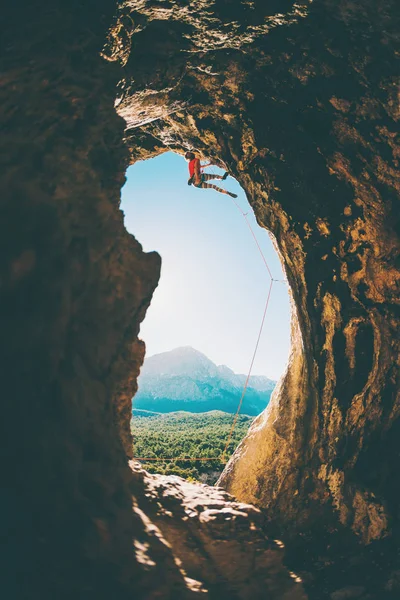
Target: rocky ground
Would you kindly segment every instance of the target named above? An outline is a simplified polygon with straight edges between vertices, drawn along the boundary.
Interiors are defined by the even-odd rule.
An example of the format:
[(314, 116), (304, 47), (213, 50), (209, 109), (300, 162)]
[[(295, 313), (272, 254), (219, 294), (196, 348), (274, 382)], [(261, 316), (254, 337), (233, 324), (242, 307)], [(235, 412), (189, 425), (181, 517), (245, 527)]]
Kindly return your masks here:
[[(140, 495), (133, 508), (143, 520), (147, 533), (169, 548), (189, 592), (202, 593), (202, 597), (240, 599), (246, 600), (253, 597), (264, 597), (282, 600), (298, 600), (307, 598), (301, 583), (301, 579), (283, 566), (284, 544), (278, 540), (268, 539), (263, 528), (265, 519), (261, 511), (250, 505), (238, 502), (222, 489), (188, 482), (177, 476), (150, 475), (143, 470), (138, 463), (130, 462), (134, 478), (133, 490), (140, 485)], [(154, 544), (135, 540), (136, 556), (150, 571), (157, 568), (157, 556), (153, 550)], [(173, 597), (173, 593), (169, 586), (165, 597)]]

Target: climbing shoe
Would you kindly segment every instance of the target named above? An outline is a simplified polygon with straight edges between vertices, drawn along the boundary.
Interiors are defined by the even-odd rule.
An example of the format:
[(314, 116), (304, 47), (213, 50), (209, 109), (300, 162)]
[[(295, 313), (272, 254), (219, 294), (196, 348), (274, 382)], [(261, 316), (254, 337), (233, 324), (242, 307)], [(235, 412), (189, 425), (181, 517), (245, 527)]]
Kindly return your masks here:
[(230, 197), (235, 198), (237, 198), (237, 194), (235, 194), (231, 192), (228, 191), (227, 193)]
[(229, 172), (226, 171), (222, 177), (222, 180), (227, 180), (225, 179), (229, 176)]

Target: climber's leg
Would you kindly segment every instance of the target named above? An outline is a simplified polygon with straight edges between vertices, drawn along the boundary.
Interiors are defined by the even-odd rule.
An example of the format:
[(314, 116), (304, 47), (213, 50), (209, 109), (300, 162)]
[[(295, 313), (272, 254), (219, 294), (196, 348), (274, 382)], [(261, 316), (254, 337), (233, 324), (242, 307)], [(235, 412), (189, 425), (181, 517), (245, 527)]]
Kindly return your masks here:
[(215, 179), (219, 180), (223, 180), (224, 178), (225, 177), (220, 175), (211, 173), (209, 174), (203, 173), (202, 176), (202, 181), (207, 181)]
[(203, 175), (204, 181), (208, 181), (213, 179), (222, 180), (226, 180), (229, 174), (229, 172), (226, 172), (222, 175), (214, 174), (210, 173), (210, 174), (203, 173)]
[(230, 196), (234, 198), (238, 197), (237, 196), (237, 195), (233, 193), (219, 187), (213, 184), (207, 183), (203, 180), (199, 185), (195, 186), (197, 187), (205, 189), (213, 189), (220, 193), (229, 195)]

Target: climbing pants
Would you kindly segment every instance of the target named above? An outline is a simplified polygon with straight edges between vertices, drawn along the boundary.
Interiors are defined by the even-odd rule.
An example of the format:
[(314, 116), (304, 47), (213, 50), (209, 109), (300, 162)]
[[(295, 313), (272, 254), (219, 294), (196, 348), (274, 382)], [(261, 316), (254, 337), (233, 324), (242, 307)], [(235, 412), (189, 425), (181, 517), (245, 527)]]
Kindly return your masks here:
[(214, 179), (218, 180), (222, 180), (223, 176), (215, 174), (202, 174), (201, 177), (201, 182), (198, 184), (194, 184), (196, 188), (201, 188), (205, 189), (208, 188), (213, 189), (221, 193), (227, 194), (226, 190), (223, 189), (213, 184), (207, 183), (206, 182)]

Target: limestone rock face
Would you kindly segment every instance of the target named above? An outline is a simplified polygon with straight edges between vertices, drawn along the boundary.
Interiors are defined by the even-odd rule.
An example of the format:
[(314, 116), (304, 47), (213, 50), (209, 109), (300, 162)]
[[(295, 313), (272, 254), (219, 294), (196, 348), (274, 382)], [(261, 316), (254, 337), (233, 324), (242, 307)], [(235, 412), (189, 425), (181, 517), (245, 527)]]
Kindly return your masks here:
[[(265, 518), (261, 511), (250, 505), (237, 502), (228, 494), (220, 489), (188, 482), (177, 476), (150, 475), (143, 470), (138, 463), (131, 462), (134, 477), (132, 487), (138, 500), (134, 505), (134, 511), (142, 517), (148, 533), (171, 549), (176, 564), (187, 586), (189, 598), (193, 592), (202, 593), (202, 597), (223, 597), (247, 600), (252, 597), (285, 600), (302, 600), (306, 597), (299, 578), (293, 573), (289, 573), (282, 563), (283, 553), (283, 543), (277, 540), (268, 540), (263, 530)], [(157, 568), (157, 557), (153, 557), (153, 543), (144, 544), (139, 542), (135, 544), (137, 559), (150, 570)]]
[(260, 416), (220, 478), (220, 484), (240, 499), (265, 508), (273, 522), (286, 529), (288, 537), (299, 531), (347, 532), (355, 543), (398, 546), (399, 368), (399, 313), (400, 293), (398, 95), (399, 86), (397, 53), (399, 14), (392, 1), (378, 6), (368, 0), (336, 3), (324, 0), (304, 4), (263, 2), (128, 3), (121, 6), (120, 23), (128, 15), (134, 26), (130, 53), (123, 58), (126, 75), (116, 109), (127, 120), (127, 138), (133, 158), (145, 158), (166, 149), (193, 149), (229, 169), (243, 186), (259, 223), (273, 232), (293, 295), (293, 346), (289, 367), (266, 413)]
[[(197, 546), (205, 552), (206, 543), (215, 544), (215, 558), (196, 563), (193, 552), (183, 567), (170, 544), (158, 538), (144, 511), (146, 484), (129, 469), (131, 400), (144, 354), (144, 344), (138, 339), (139, 327), (158, 281), (161, 260), (155, 253), (145, 254), (137, 241), (125, 231), (118, 201), (130, 155), (122, 142), (124, 123), (114, 110), (117, 81), (123, 77), (118, 65), (105, 61), (100, 55), (116, 7), (111, 1), (22, 2), (4, 6), (1, 45), (2, 69), (1, 106), (2, 121), (1, 152), (1, 242), (0, 283), (1, 287), (0, 336), (2, 398), (1, 441), (1, 518), (2, 596), (17, 600), (88, 600), (177, 598), (212, 597), (205, 587), (218, 588), (218, 597), (249, 588), (260, 597), (266, 584), (276, 598), (293, 590), (297, 597), (303, 597), (301, 588), (282, 565), (282, 553), (260, 530), (249, 529), (259, 518), (256, 510), (236, 504), (223, 493), (203, 508), (215, 511), (216, 527), (209, 527), (215, 516), (199, 519), (186, 534), (187, 544), (197, 526), (204, 543)], [(229, 556), (217, 557), (230, 531), (232, 559), (242, 559), (247, 538), (255, 547), (254, 560), (260, 558), (258, 578), (253, 587), (234, 573), (220, 578), (214, 569), (229, 562)], [(179, 512), (177, 503), (174, 520), (182, 538), (186, 526), (184, 509)], [(203, 579), (197, 584), (190, 582), (183, 568)], [(206, 501), (207, 491), (203, 487), (198, 501)], [(151, 563), (145, 561), (146, 548), (150, 548)], [(250, 577), (248, 563), (242, 577)], [(200, 508), (193, 506), (193, 513), (200, 516)]]
[[(398, 44), (399, 16), (395, 1), (349, 0), (316, 2), (221, 0), (130, 0), (118, 6), (110, 0), (31, 2), (23, 0), (3, 8), (1, 115), (1, 308), (2, 454), (3, 588), (8, 598), (29, 599), (187, 598), (200, 593), (215, 597), (264, 598), (266, 588), (274, 598), (302, 598), (303, 590), (288, 574), (270, 536), (285, 540), (288, 569), (302, 575), (307, 596), (318, 600), (398, 598), (400, 593), (399, 538), (399, 245)], [(145, 254), (137, 241), (126, 232), (118, 205), (127, 164), (170, 150), (193, 148), (231, 171), (244, 188), (260, 224), (274, 234), (293, 296), (293, 348), (289, 367), (266, 413), (260, 415), (219, 482), (240, 501), (262, 507), (268, 521), (221, 492), (131, 472), (128, 464), (130, 403), (145, 350), (138, 331), (159, 277), (160, 259), (155, 253)], [(243, 561), (244, 574), (227, 567)]]
[(131, 577), (139, 581), (139, 569), (131, 555), (134, 531), (144, 529), (138, 518), (134, 519), (126, 453), (131, 447), (129, 428), (131, 396), (144, 354), (144, 345), (136, 336), (159, 277), (160, 257), (143, 253), (140, 244), (126, 232), (118, 206), (128, 155), (121, 142), (124, 124), (113, 109), (118, 70), (103, 61), (99, 54), (115, 7), (112, 2), (8, 3), (3, 13), (1, 110), (2, 114), (1, 158), (1, 323), (0, 362), (2, 391), (1, 451), (2, 595), (20, 600), (125, 597)]

